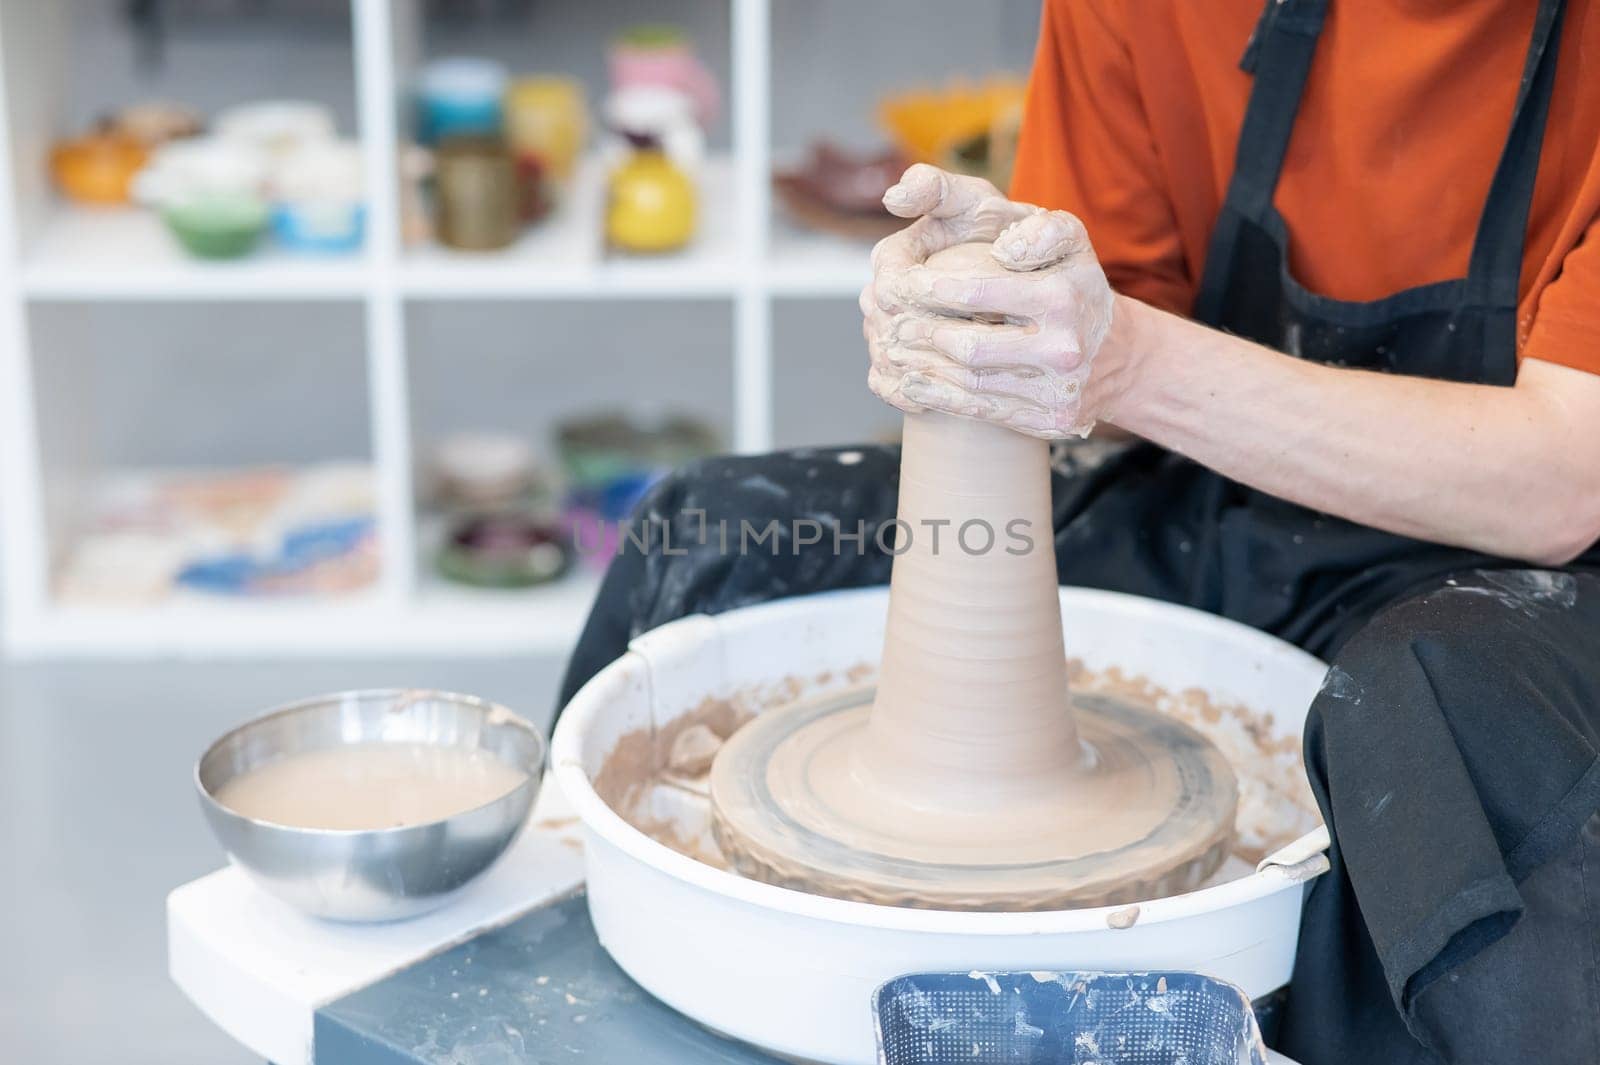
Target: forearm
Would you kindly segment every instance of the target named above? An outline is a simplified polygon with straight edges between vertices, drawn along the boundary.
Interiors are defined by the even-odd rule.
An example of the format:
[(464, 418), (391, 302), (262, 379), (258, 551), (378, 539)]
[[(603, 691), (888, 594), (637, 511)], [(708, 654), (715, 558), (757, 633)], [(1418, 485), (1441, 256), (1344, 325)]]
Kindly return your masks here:
[(1578, 373), (1548, 364), (1529, 364), (1515, 389), (1471, 385), (1330, 367), (1297, 359), (1121, 297), (1095, 372), (1106, 370), (1107, 420), (1241, 482), (1311, 508), (1403, 535), (1546, 564), (1566, 562), (1600, 533), (1599, 428), (1570, 409), (1555, 378)]

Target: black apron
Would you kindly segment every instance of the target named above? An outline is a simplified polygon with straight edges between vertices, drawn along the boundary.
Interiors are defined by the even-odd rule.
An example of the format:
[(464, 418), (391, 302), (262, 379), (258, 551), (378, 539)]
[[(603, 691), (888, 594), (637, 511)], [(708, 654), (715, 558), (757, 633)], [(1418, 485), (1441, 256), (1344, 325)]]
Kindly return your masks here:
[[(1283, 1049), (1307, 1065), (1397, 1065), (1538, 1060), (1544, 1065), (1600, 1063), (1600, 763), (1600, 588), (1592, 554), (1560, 573), (1383, 533), (1270, 497), (1150, 445), (1107, 450), (1090, 445), (1058, 448), (1053, 490), (1060, 582), (1127, 592), (1206, 609), (1278, 635), (1334, 662), (1333, 681), (1313, 705), (1306, 730), (1307, 771), (1334, 840), (1331, 871), (1309, 892), (1295, 977), (1281, 1019)], [(1200, 320), (1309, 360), (1466, 382), (1509, 386), (1516, 378), (1516, 308), (1523, 244), (1553, 80), (1562, 9), (1559, 0), (1541, 1), (1511, 124), (1464, 277), (1357, 304), (1309, 293), (1288, 271), (1288, 233), (1272, 199), (1326, 8), (1325, 0), (1270, 1), (1245, 56), (1257, 79), (1242, 128), (1234, 175), (1214, 233), (1195, 311)], [(693, 463), (657, 486), (634, 517), (637, 540), (612, 563), (562, 686), (561, 704), (640, 633), (690, 613), (717, 613), (770, 599), (887, 582), (892, 559), (873, 544), (879, 527), (893, 519), (899, 474), (896, 448), (806, 449)], [(780, 530), (769, 549), (730, 554), (705, 529), (747, 522)], [(806, 522), (820, 526), (822, 543), (802, 549), (787, 538)]]
[[(1304, 1063), (1600, 1062), (1599, 995), (1600, 768), (1596, 763), (1600, 686), (1600, 588), (1587, 557), (1564, 575), (1512, 570), (1504, 561), (1411, 541), (1320, 514), (1217, 479), (1218, 505), (1200, 524), (1218, 537), (1217, 609), (1335, 658), (1334, 673), (1307, 722), (1306, 764), (1325, 819), (1334, 833), (1333, 869), (1310, 893), (1279, 1044)], [(1512, 385), (1516, 377), (1517, 302), (1526, 230), (1554, 79), (1563, 10), (1560, 0), (1539, 2), (1509, 134), (1486, 200), (1465, 278), (1422, 286), (1371, 302), (1338, 301), (1307, 291), (1289, 271), (1289, 233), (1272, 200), (1327, 7), (1326, 0), (1270, 1), (1245, 56), (1256, 79), (1240, 135), (1233, 178), (1213, 234), (1195, 311), (1197, 319), (1300, 357), (1336, 365), (1488, 385)]]

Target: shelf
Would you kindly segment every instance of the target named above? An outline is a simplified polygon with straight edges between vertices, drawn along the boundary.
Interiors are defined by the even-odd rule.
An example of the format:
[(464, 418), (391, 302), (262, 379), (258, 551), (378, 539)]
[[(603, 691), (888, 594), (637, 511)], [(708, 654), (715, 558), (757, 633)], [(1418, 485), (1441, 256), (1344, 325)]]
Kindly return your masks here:
[(452, 649), (468, 651), (481, 647), (487, 650), (537, 650), (566, 652), (577, 639), (600, 585), (601, 575), (581, 564), (573, 572), (551, 584), (530, 589), (485, 589), (456, 584), (439, 577), (429, 564), (419, 575), (416, 602), (406, 610), (408, 616), (446, 641)]
[(474, 655), (565, 654), (577, 639), (598, 585), (598, 578), (584, 571), (546, 588), (516, 592), (496, 592), (459, 587), (429, 578), (416, 601), (395, 603), (375, 592), (329, 600), (173, 600), (157, 606), (133, 608), (52, 606), (31, 617), (4, 616), (6, 648), (20, 656), (231, 656), (352, 654), (381, 656), (407, 654)]
[(231, 299), (340, 299), (362, 296), (369, 276), (366, 260), (361, 256), (325, 257), (292, 254), (275, 248), (267, 236), (254, 254), (232, 262), (193, 259), (180, 247), (155, 212), (138, 209), (97, 209), (60, 207), (50, 215), (24, 259), (20, 277), (23, 293), (30, 298), (63, 300), (224, 298)]
[[(606, 254), (602, 235), (603, 187), (598, 160), (587, 163), (567, 202), (507, 250), (484, 253), (458, 252), (432, 245), (407, 251), (396, 270), (402, 293), (417, 298), (510, 298), (536, 296), (585, 298), (730, 296), (752, 275), (740, 253), (733, 203), (735, 177), (730, 159), (709, 159), (702, 179), (700, 228), (693, 243), (681, 252), (653, 258)], [(58, 300), (341, 299), (362, 297), (373, 285), (373, 273), (366, 257), (319, 257), (277, 250), (268, 239), (252, 256), (235, 261), (201, 261), (184, 253), (156, 214), (138, 209), (92, 209), (61, 207), (52, 214), (24, 258), (20, 285), (28, 298)], [(764, 288), (780, 295), (855, 296), (870, 277), (868, 244), (804, 230), (775, 216)]]
[(847, 296), (853, 300), (870, 279), (870, 244), (801, 228), (776, 212), (772, 220), (769, 254), (768, 288), (776, 294), (790, 296)]
[(458, 252), (432, 245), (407, 251), (398, 270), (399, 287), (407, 295), (420, 298), (511, 298), (535, 296), (590, 298), (631, 297), (686, 297), (730, 294), (737, 288), (742, 272), (735, 211), (734, 168), (726, 156), (708, 158), (700, 182), (700, 220), (695, 238), (685, 250), (656, 257), (607, 255), (603, 240), (604, 164), (594, 157), (584, 162), (567, 198), (550, 217), (527, 231), (512, 247), (496, 252)]
[[(0, 268), (0, 299), (15, 326), (0, 350), (0, 631), (7, 651), (30, 655), (564, 654), (576, 639), (600, 579), (590, 568), (546, 589), (498, 592), (454, 586), (433, 575), (415, 498), (430, 447), (451, 431), (518, 432), (547, 450), (549, 427), (570, 416), (611, 406), (684, 410), (708, 422), (739, 450), (878, 437), (888, 417), (860, 385), (862, 351), (854, 299), (870, 276), (870, 244), (804, 230), (775, 205), (769, 170), (822, 134), (842, 143), (875, 141), (871, 100), (957, 70), (881, 62), (880, 31), (928, 5), (779, 4), (772, 0), (674, 3), (666, 18), (688, 25), (729, 101), (701, 180), (699, 234), (683, 252), (649, 258), (608, 254), (604, 239), (605, 173), (597, 154), (585, 158), (568, 203), (505, 251), (477, 254), (400, 246), (393, 161), (408, 134), (408, 101), (420, 63), (447, 54), (491, 54), (515, 70), (562, 72), (581, 79), (592, 102), (606, 92), (605, 49), (622, 17), (608, 8), (560, 0), (563, 16), (511, 32), (501, 23), (464, 28), (411, 1), (351, 0), (346, 33), (321, 33), (309, 52), (290, 16), (249, 24), (227, 18), (176, 45), (159, 72), (143, 69), (122, 20), (99, 4), (43, 5), (72, 19), (46, 19), (9, 4), (0, 102), (10, 143), (0, 159), (1, 233), (19, 237)], [(364, 253), (337, 259), (300, 255), (265, 241), (254, 255), (229, 263), (189, 258), (153, 212), (75, 208), (51, 194), (44, 148), (119, 102), (140, 97), (188, 100), (207, 112), (264, 94), (317, 98), (335, 109), (340, 130), (359, 138), (369, 165), (369, 241)], [(383, 570), (377, 586), (337, 598), (230, 599), (189, 594), (115, 605), (65, 598), (55, 581), (96, 481), (123, 468), (313, 462), (344, 454), (372, 464)], [(1038, 6), (1016, 0), (994, 7), (939, 0), (937, 17), (915, 23), (919, 51), (936, 55), (954, 39), (968, 73), (1027, 63)], [(241, 63), (264, 73), (239, 83)]]

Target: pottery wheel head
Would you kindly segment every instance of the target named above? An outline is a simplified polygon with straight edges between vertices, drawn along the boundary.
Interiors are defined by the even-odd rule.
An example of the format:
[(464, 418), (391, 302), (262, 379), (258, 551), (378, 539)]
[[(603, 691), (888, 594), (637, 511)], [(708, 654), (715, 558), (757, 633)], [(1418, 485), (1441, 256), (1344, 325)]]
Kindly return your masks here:
[(1082, 695), (1073, 700), (1084, 757), (1070, 771), (1021, 789), (1001, 803), (972, 803), (957, 795), (904, 796), (874, 778), (866, 729), (872, 693), (858, 693), (766, 711), (733, 735), (718, 754), (709, 779), (715, 837), (729, 863), (744, 876), (810, 893), (874, 903), (951, 910), (1019, 911), (1120, 905), (1194, 890), (1217, 870), (1233, 841), (1238, 789), (1233, 771), (1219, 751), (1198, 732), (1152, 709), (1102, 695)]

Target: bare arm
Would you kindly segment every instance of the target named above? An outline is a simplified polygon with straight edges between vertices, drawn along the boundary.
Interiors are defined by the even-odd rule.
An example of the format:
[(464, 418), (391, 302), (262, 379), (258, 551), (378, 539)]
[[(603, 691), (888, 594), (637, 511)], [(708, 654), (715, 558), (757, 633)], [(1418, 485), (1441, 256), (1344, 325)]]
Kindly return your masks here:
[(1513, 389), (1463, 384), (1329, 367), (1300, 360), (1119, 296), (1110, 333), (1097, 358), (1096, 374), (1107, 371), (1106, 420), (1270, 494), (1387, 531), (1542, 564), (1564, 564), (1600, 537), (1600, 376), (1533, 359), (1524, 364)]
[[(1404, 535), (1541, 564), (1564, 564), (1600, 538), (1600, 376), (1539, 360), (1526, 361), (1513, 388), (1471, 385), (1337, 368), (1308, 362), (1215, 330), (1124, 296), (1112, 296), (1081, 222), (1071, 215), (1007, 201), (987, 183), (916, 166), (885, 199), (892, 211), (919, 220), (874, 251), (874, 279), (861, 298), (872, 365), (868, 382), (882, 399), (905, 410), (934, 409), (988, 420), (1046, 439), (1086, 433), (1096, 420), (1107, 421), (1260, 490), (1352, 521)], [(928, 265), (931, 254), (956, 242), (989, 241), (999, 270), (956, 273)]]

